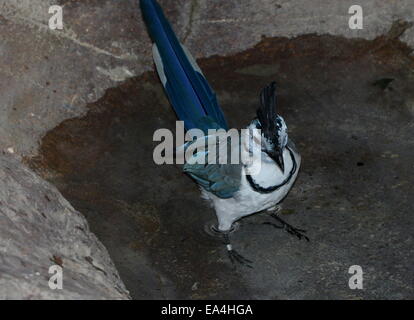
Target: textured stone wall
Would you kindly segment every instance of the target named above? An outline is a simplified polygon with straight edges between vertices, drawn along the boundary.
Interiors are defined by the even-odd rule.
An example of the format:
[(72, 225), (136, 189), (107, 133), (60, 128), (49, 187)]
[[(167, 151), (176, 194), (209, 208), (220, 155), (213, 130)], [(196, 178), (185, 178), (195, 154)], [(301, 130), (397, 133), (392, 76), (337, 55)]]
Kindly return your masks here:
[[(85, 114), (87, 103), (98, 100), (107, 88), (115, 86), (125, 79), (142, 73), (153, 68), (149, 39), (139, 11), (137, 0), (92, 0), (88, 1), (54, 0), (0, 0), (0, 85), (0, 149), (14, 148), (17, 153), (26, 155), (36, 153), (40, 138), (48, 131), (64, 120)], [(389, 1), (377, 0), (363, 0), (364, 17), (364, 30), (351, 30), (348, 26), (348, 9), (356, 1), (344, 0), (183, 0), (174, 1), (159, 0), (179, 36), (196, 57), (232, 54), (253, 46), (264, 36), (279, 36), (292, 37), (308, 33), (327, 34), (372, 39), (388, 31), (393, 22), (400, 19), (412, 22), (414, 15), (414, 5), (412, 0)], [(50, 30), (48, 26), (49, 14), (48, 9), (51, 4), (63, 5), (64, 30)], [(401, 38), (410, 45), (414, 45), (414, 28), (409, 28)]]
[[(129, 296), (105, 248), (89, 230), (88, 225), (84, 217), (71, 206), (54, 187), (37, 176), (13, 157), (2, 155), (0, 160), (0, 299), (125, 299)], [(62, 267), (62, 289), (51, 290), (49, 286), (49, 280), (55, 273), (49, 274), (49, 268), (55, 265)]]

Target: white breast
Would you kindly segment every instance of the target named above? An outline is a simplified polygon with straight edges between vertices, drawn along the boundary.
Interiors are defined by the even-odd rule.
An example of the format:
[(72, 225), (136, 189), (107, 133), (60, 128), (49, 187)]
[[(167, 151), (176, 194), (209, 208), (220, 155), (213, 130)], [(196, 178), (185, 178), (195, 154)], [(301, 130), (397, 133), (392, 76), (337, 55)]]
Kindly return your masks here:
[[(240, 190), (235, 194), (233, 198), (227, 199), (222, 199), (208, 192), (203, 191), (203, 197), (211, 200), (216, 212), (219, 224), (218, 228), (222, 231), (229, 230), (234, 222), (243, 217), (272, 207), (279, 203), (287, 194), (291, 188), (297, 176), (301, 162), (301, 158), (299, 154), (292, 150), (296, 163), (296, 170), (289, 181), (278, 189), (270, 193), (259, 193), (252, 188), (247, 180), (245, 169), (243, 167), (241, 185)], [(272, 161), (263, 158), (260, 172), (252, 177), (256, 183), (263, 187), (268, 187), (280, 184), (288, 177), (294, 164), (289, 151), (285, 148), (283, 155), (285, 166), (285, 170), (283, 174), (279, 167)]]

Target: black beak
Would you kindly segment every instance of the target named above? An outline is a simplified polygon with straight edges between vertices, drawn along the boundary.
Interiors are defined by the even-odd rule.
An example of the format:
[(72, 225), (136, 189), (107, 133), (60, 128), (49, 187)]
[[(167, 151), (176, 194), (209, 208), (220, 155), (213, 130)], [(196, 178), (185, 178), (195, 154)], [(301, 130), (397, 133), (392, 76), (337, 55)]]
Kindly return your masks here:
[(276, 163), (280, 168), (283, 174), (284, 172), (284, 164), (283, 155), (283, 151), (279, 151), (281, 152), (276, 152), (268, 155), (276, 162)]
[(283, 174), (284, 172), (284, 167), (283, 152), (279, 154), (278, 155), (276, 159), (276, 162), (280, 168)]

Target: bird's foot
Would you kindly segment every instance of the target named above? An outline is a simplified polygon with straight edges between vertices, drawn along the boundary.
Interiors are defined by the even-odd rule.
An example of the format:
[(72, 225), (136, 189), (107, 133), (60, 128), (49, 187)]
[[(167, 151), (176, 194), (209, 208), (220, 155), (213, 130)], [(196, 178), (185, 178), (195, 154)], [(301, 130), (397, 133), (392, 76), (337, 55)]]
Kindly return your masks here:
[(230, 242), (229, 238), (228, 233), (224, 233), (223, 236), (228, 254), (229, 258), (235, 268), (236, 264), (237, 263), (245, 267), (252, 268), (254, 268), (250, 265), (253, 263), (251, 260), (247, 259), (241, 255), (235, 250), (233, 248)]
[(233, 265), (236, 265), (236, 263), (249, 268), (254, 268), (251, 266), (252, 262), (252, 261), (248, 259), (247, 259), (241, 255), (235, 250), (231, 248), (232, 249), (227, 249), (229, 258)]
[(302, 229), (296, 228), (286, 222), (274, 213), (272, 213), (269, 215), (281, 224), (277, 224), (270, 222), (264, 222), (264, 224), (270, 225), (278, 229), (285, 229), (288, 233), (297, 237), (301, 240), (302, 238), (309, 242), (309, 238), (303, 233), (306, 233), (306, 230)]

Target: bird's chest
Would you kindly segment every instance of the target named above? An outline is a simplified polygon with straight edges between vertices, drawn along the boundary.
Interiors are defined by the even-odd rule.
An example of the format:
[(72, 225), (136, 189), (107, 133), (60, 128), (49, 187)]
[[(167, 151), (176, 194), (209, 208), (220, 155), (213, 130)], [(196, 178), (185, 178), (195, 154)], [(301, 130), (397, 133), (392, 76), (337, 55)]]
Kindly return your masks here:
[[(260, 172), (252, 177), (254, 183), (262, 188), (252, 187), (252, 180), (249, 183), (245, 170), (242, 173), (242, 178), (240, 191), (236, 197), (240, 207), (239, 209), (247, 214), (264, 210), (274, 206), (280, 202), (287, 194), (295, 181), (299, 170), (300, 162), (300, 156), (294, 152), (288, 152), (284, 154), (285, 170), (283, 173), (274, 163), (263, 163)], [(277, 187), (274, 191), (272, 187)]]

